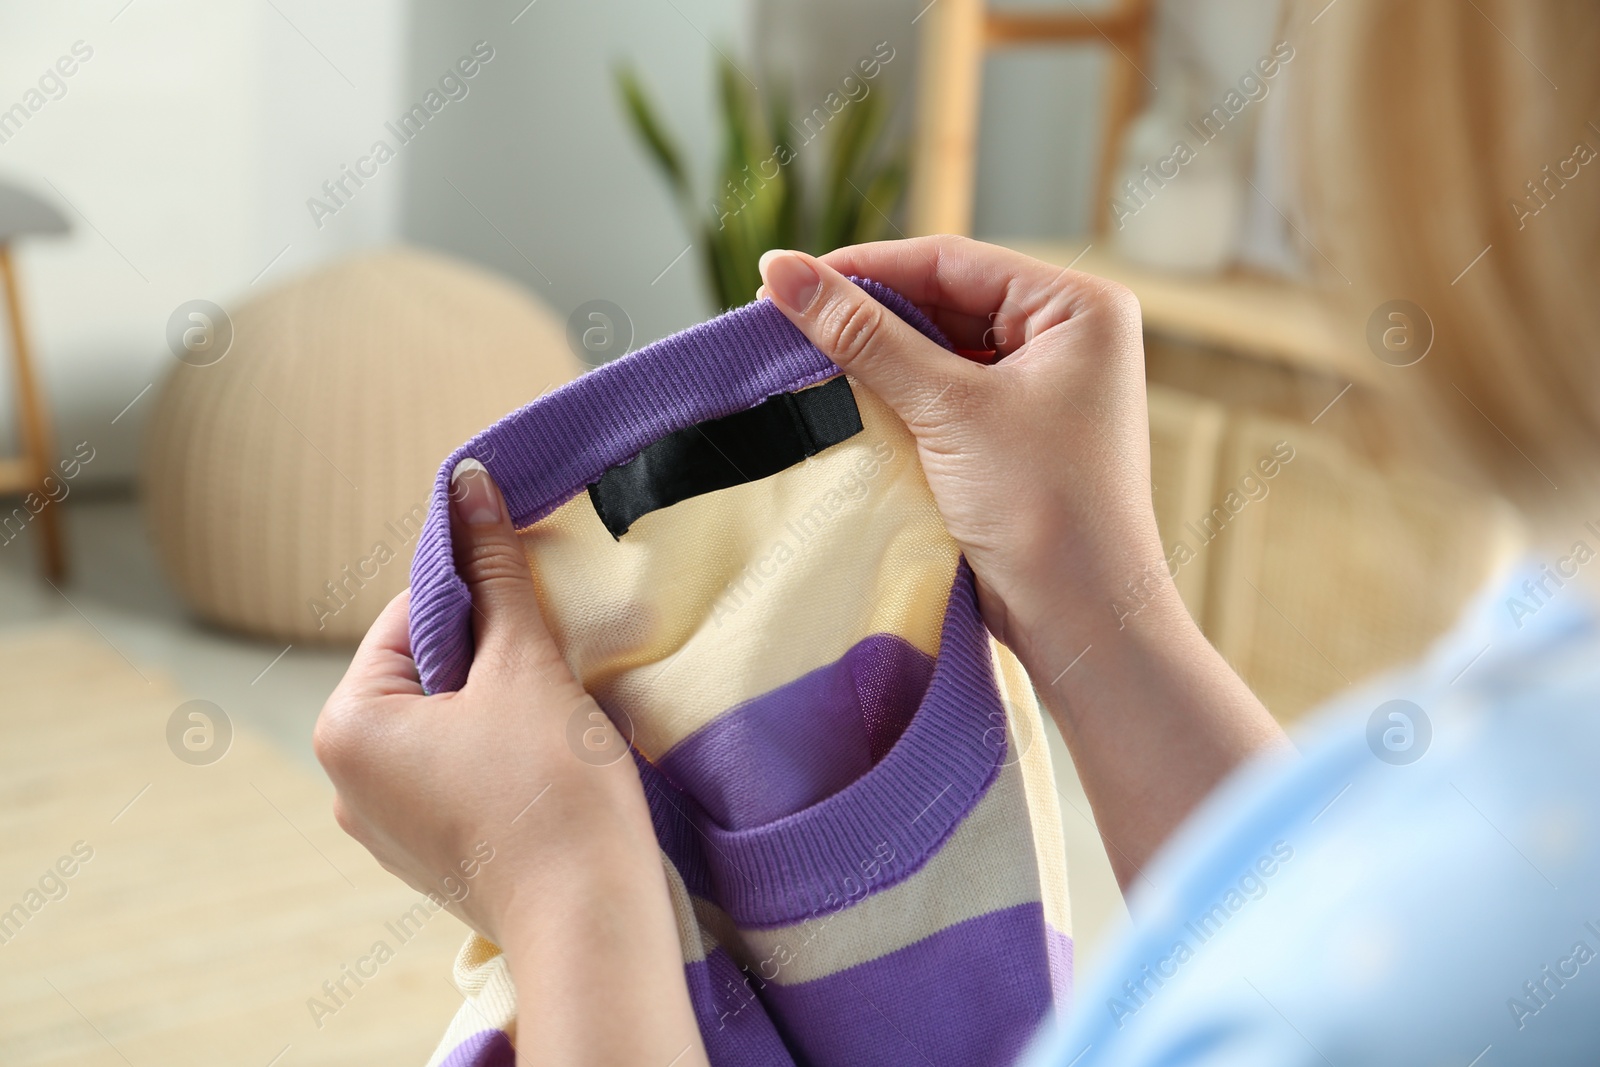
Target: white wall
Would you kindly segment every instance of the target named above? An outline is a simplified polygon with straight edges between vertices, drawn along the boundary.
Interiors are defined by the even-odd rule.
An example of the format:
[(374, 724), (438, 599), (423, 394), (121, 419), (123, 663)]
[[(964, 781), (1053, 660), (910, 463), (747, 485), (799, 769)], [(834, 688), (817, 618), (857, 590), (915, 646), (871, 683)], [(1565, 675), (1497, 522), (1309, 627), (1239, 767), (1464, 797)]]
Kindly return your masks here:
[(994, 52), (985, 67), (979, 125), (977, 185), (973, 220), (975, 236), (996, 239), (1024, 237), (1043, 239), (1073, 236), (1090, 230), (1093, 220), (1090, 203), (1099, 147), (1101, 86), (1106, 60), (1099, 48), (1023, 47)]
[[(630, 311), (640, 344), (704, 318), (713, 309), (693, 252), (662, 273), (691, 240), (664, 189), (622, 120), (611, 78), (617, 60), (634, 60), (703, 180), (715, 156), (714, 44), (765, 79), (752, 53), (822, 71), (849, 69), (868, 40), (890, 39), (898, 53), (881, 85), (909, 100), (921, 0), (535, 0), (353, 0), (327, 5), (308, 0), (120, 0), (51, 4), (0, 0), (0, 110), (21, 99), (43, 70), (81, 39), (94, 55), (0, 150), (0, 179), (21, 181), (61, 205), (76, 226), (70, 237), (27, 242), (18, 250), (28, 306), (60, 444), (93, 441), (98, 455), (85, 480), (132, 474), (149, 393), (112, 426), (113, 416), (173, 365), (163, 337), (171, 310), (195, 297), (233, 306), (259, 289), (326, 258), (403, 237), (470, 257), (522, 280), (562, 317), (583, 300), (606, 297)], [(1083, 228), (1097, 117), (1098, 61), (1092, 54), (1023, 51), (990, 62), (986, 78), (976, 224), (981, 235), (1066, 235)], [(345, 164), (353, 164), (399, 115), (480, 39), (496, 50), (461, 100), (451, 103), (339, 212), (316, 227), (305, 202)], [(8, 443), (14, 426), (10, 374), (0, 374), (0, 433)]]
[[(655, 281), (691, 240), (656, 174), (621, 117), (610, 69), (620, 59), (634, 60), (704, 183), (717, 151), (713, 74), (717, 47), (734, 57), (758, 84), (768, 84), (767, 68), (807, 71), (791, 88), (797, 106), (841, 77), (881, 39), (897, 50), (879, 85), (909, 103), (923, 0), (594, 0), (582, 4), (540, 0), (510, 24), (526, 0), (416, 0), (411, 65), (418, 75), (441, 69), (469, 43), (481, 37), (492, 42), (499, 55), (454, 120), (429, 130), (409, 169), (404, 228), (408, 237), (486, 262), (523, 280), (563, 317), (587, 299), (607, 298), (630, 312), (640, 344), (701, 320), (714, 310), (692, 253)], [(986, 76), (976, 224), (982, 236), (1067, 236), (1084, 227), (1098, 116), (1098, 59), (1090, 52), (1020, 50), (990, 62)]]
[(524, 10), (527, 0), (467, 0), (458, 4), (421, 0), (414, 6), (410, 69), (423, 77), (442, 71), (477, 40), (489, 41), (496, 54), (459, 110), (427, 128), (408, 164), (404, 228), (409, 239), (471, 257), (520, 279), (563, 319), (578, 305), (592, 299), (609, 299), (629, 312), (639, 342), (652, 339), (704, 318), (710, 307), (693, 251), (666, 270), (690, 242), (672, 201), (626, 127), (613, 85), (613, 64), (634, 60), (656, 103), (703, 178), (713, 154), (713, 43), (731, 54), (738, 52), (740, 5), (734, 0), (585, 0), (540, 0)]
[[(175, 364), (163, 341), (168, 314), (182, 302), (203, 297), (227, 307), (248, 295), (252, 281), (281, 253), (258, 285), (348, 249), (394, 238), (401, 176), (389, 173), (318, 232), (304, 204), (322, 182), (367, 146), (399, 99), (405, 30), (404, 0), (360, 0), (332, 5), (303, 0), (181, 0), (44, 4), (0, 1), (0, 110), (24, 98), (41, 73), (80, 40), (94, 53), (66, 83), (66, 94), (43, 105), (0, 149), (0, 179), (24, 184), (58, 205), (75, 226), (70, 236), (21, 243), (17, 254), (44, 384), (56, 419), (58, 445), (90, 440), (97, 452), (86, 479), (124, 478), (135, 469), (137, 440), (150, 393), (112, 426), (111, 420), (143, 389)], [(9, 363), (0, 386), (0, 424), (9, 443), (14, 423)]]

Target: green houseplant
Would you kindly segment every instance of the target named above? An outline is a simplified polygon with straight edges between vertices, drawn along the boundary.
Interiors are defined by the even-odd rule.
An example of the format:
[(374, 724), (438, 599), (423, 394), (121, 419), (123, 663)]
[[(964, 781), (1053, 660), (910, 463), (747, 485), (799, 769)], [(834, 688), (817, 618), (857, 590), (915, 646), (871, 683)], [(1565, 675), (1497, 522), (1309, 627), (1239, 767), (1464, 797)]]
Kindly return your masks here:
[[(796, 123), (786, 93), (768, 91), (766, 108), (731, 60), (719, 61), (718, 81), (722, 146), (712, 197), (698, 200), (682, 153), (658, 114), (635, 70), (627, 64), (616, 69), (616, 81), (630, 124), (671, 189), (700, 256), (707, 279), (720, 308), (727, 309), (750, 301), (759, 285), (758, 259), (769, 248), (793, 248), (818, 254), (849, 244), (879, 239), (892, 227), (890, 219), (904, 195), (907, 167), (904, 145), (883, 146), (881, 139), (890, 110), (882, 92), (869, 92), (834, 111), (817, 108)], [(820, 187), (813, 192), (805, 188), (800, 155), (822, 152), (815, 174)]]

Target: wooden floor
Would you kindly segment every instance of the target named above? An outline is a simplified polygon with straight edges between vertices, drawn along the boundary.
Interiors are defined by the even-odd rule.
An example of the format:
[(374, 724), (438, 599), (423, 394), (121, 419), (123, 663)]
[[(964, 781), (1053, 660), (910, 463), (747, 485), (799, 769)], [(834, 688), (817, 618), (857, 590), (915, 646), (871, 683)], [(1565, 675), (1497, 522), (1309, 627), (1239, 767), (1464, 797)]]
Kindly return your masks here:
[[(206, 767), (182, 763), (167, 746), (167, 719), (187, 697), (148, 667), (136, 668), (86, 627), (61, 626), (0, 641), (0, 939), (0, 1064), (160, 1067), (199, 1065), (422, 1064), (460, 1000), (449, 978), (451, 960), (466, 930), (447, 913), (435, 913), (404, 943), (388, 926), (420, 899), (341, 833), (330, 816), (330, 787), (255, 736), (237, 731), (224, 758)], [(347, 976), (337, 1002), (324, 991), (380, 941), (394, 954), (359, 986)], [(93, 855), (59, 883), (46, 875), (75, 848)], [(312, 997), (325, 1005), (314, 1019)]]

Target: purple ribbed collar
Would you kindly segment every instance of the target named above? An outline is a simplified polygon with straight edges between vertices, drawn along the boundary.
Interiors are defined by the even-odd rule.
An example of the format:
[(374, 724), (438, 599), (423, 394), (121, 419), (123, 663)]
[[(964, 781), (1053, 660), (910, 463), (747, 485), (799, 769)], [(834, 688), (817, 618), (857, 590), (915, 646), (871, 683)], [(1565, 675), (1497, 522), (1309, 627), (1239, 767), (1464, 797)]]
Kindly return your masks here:
[(837, 912), (903, 881), (921, 868), (987, 792), (1008, 756), (1007, 717), (995, 681), (988, 633), (978, 611), (973, 574), (964, 560), (959, 564), (943, 621), (940, 648), (930, 682), (909, 725), (881, 761), (844, 789), (791, 815), (760, 826), (737, 830), (725, 829), (645, 759), (636, 755), (658, 839), (692, 894), (714, 901), (744, 928), (784, 926)]
[[(771, 301), (763, 299), (661, 340), (584, 375), (503, 418), (456, 450), (441, 466), (411, 568), (410, 640), (422, 682), (427, 692), (454, 691), (464, 684), (472, 657), (469, 591), (455, 569), (448, 513), (450, 475), (459, 461), (471, 457), (481, 461), (504, 493), (514, 523), (519, 529), (545, 516), (603, 474), (673, 431), (749, 408), (774, 395), (799, 389), (837, 374), (839, 370), (788, 321)], [(870, 280), (852, 279), (882, 303), (935, 342), (950, 347), (938, 329), (900, 294)]]

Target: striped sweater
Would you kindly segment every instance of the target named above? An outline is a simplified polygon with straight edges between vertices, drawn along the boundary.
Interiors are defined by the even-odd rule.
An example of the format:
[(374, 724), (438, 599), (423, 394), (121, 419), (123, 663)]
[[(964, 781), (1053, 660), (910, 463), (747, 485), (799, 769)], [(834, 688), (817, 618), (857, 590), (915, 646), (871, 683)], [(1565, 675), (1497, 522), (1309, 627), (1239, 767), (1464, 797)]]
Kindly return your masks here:
[[(543, 612), (575, 675), (628, 740), (644, 784), (675, 905), (687, 984), (713, 1065), (1009, 1064), (1070, 991), (1072, 958), (1063, 845), (1047, 744), (1031, 686), (1013, 656), (990, 638), (978, 614), (973, 575), (938, 517), (908, 429), (882, 402), (840, 372), (765, 300), (650, 345), (546, 395), (473, 438), (442, 465), (412, 568), (411, 644), (428, 691), (458, 689), (472, 659), (469, 592), (453, 567), (448, 517), (449, 475), (462, 458), (480, 459), (501, 487), (523, 542)], [(429, 1066), (512, 1064), (515, 996), (499, 949), (474, 937), (457, 958), (456, 981), (466, 999)], [(791, 431), (758, 421), (754, 436), (720, 436), (728, 418), (785, 399), (805, 457), (763, 454), (768, 438)], [(949, 347), (934, 325), (898, 294), (866, 280), (864, 288), (927, 336)], [(685, 491), (673, 478), (724, 462), (740, 474)], [(809, 412), (838, 415), (842, 402), (854, 425), (819, 432)], [(806, 394), (830, 388), (829, 406)]]

